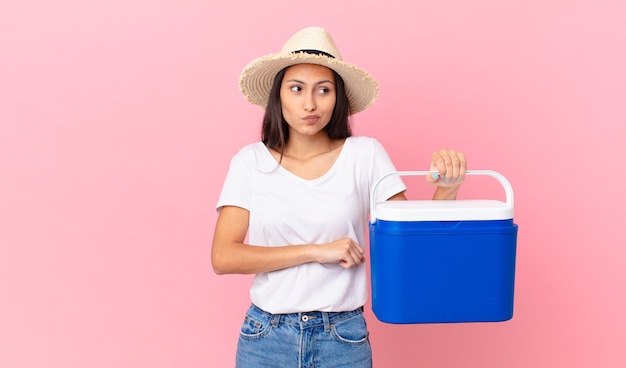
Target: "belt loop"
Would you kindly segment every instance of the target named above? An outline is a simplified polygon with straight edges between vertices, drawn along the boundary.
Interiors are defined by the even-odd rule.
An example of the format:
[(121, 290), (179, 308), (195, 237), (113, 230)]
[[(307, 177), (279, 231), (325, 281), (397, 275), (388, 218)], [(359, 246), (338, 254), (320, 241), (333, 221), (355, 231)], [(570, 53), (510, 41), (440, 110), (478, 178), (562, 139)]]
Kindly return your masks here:
[(321, 312), (323, 320), (325, 333), (326, 332), (330, 332), (330, 324), (328, 312)]
[(271, 315), (270, 324), (275, 328), (279, 327), (279, 324), (281, 316), (280, 314), (273, 314)]

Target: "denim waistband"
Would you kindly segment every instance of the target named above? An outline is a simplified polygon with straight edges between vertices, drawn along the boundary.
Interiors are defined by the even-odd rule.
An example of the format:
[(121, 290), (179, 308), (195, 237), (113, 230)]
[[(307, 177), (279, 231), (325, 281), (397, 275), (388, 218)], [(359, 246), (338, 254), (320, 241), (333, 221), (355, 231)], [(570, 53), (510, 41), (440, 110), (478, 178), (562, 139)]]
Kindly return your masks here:
[(274, 327), (278, 327), (282, 323), (301, 327), (302, 328), (310, 328), (324, 325), (325, 330), (329, 330), (332, 324), (352, 317), (363, 313), (363, 307), (360, 307), (352, 311), (338, 312), (325, 312), (315, 311), (284, 314), (272, 314), (261, 309), (255, 305), (252, 304), (248, 312), (252, 316), (257, 316), (263, 318), (269, 318), (271, 323)]

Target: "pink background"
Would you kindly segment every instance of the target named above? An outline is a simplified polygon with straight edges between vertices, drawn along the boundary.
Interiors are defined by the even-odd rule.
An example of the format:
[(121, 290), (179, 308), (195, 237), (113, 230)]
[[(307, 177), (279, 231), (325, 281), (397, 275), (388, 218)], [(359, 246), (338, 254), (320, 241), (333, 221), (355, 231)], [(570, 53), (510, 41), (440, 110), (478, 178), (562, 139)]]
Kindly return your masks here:
[[(449, 146), (466, 152), (472, 169), (495, 169), (510, 178), (516, 194), (516, 221), (519, 225), (515, 316), (506, 323), (396, 326), (379, 323), (366, 305), (376, 367), (626, 367), (626, 266), (624, 141), (626, 137), (626, 11), (623, 0), (425, 1), (370, 1), (351, 2), (235, 1), (163, 0), (3, 1), (0, 7), (0, 366), (9, 368), (232, 367), (239, 326), (248, 303), (249, 276), (214, 276), (210, 266), (210, 246), (215, 218), (214, 206), (231, 156), (244, 144), (258, 140), (261, 109), (246, 103), (238, 91), (238, 74), (250, 59), (278, 49), (289, 35), (303, 26), (322, 25), (332, 32), (346, 59), (370, 71), (380, 82), (380, 98), (373, 108), (355, 117), (356, 134), (375, 136), (385, 144), (399, 169), (426, 169), (431, 151)], [(466, 182), (462, 197), (501, 195), (497, 187), (476, 178)], [(415, 181), (411, 196), (426, 197), (432, 189)]]

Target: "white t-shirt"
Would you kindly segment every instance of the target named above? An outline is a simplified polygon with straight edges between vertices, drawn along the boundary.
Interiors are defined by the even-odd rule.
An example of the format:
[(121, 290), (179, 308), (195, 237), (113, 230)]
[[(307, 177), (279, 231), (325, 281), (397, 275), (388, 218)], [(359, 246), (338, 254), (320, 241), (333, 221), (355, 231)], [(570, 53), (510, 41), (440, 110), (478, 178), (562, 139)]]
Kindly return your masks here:
[[(373, 186), (380, 177), (396, 169), (382, 145), (376, 139), (365, 137), (349, 137), (346, 141), (335, 163), (323, 176), (312, 180), (307, 180), (297, 176), (280, 166), (262, 142), (251, 144), (242, 148), (232, 159), (217, 206), (237, 206), (250, 211), (248, 243), (255, 246), (274, 246), (329, 243), (348, 236), (364, 247), (369, 211), (369, 196)], [(345, 269), (338, 264), (323, 264), (312, 262), (281, 270), (257, 274), (252, 283), (250, 291), (251, 301), (260, 308), (273, 314), (313, 311), (337, 312), (353, 310), (363, 305), (367, 298), (367, 285), (365, 264)], [(378, 186), (376, 202), (385, 200), (407, 188), (399, 176), (391, 176)]]

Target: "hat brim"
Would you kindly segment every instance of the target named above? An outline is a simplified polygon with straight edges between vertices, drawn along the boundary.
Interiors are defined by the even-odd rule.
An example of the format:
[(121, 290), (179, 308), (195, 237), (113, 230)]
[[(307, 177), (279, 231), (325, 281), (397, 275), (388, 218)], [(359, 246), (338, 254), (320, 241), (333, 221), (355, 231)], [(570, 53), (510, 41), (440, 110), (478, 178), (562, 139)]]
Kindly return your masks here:
[(378, 93), (378, 85), (374, 78), (365, 71), (352, 64), (325, 56), (301, 52), (299, 53), (280, 53), (267, 55), (256, 59), (249, 63), (240, 75), (240, 90), (249, 102), (260, 106), (265, 109), (267, 105), (270, 91), (277, 73), (287, 67), (298, 64), (315, 64), (325, 66), (335, 71), (343, 79), (350, 107), (350, 114), (355, 114), (369, 108), (376, 100)]

